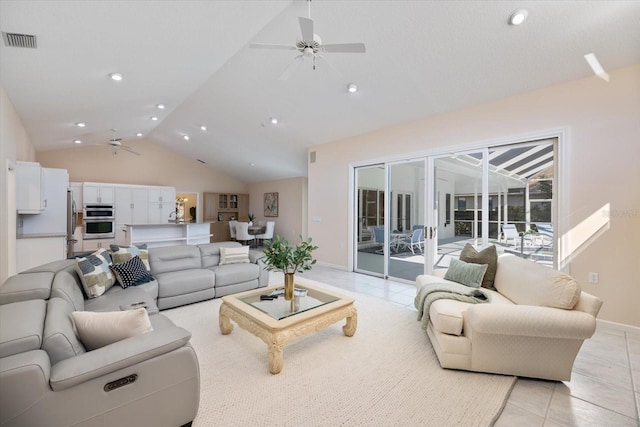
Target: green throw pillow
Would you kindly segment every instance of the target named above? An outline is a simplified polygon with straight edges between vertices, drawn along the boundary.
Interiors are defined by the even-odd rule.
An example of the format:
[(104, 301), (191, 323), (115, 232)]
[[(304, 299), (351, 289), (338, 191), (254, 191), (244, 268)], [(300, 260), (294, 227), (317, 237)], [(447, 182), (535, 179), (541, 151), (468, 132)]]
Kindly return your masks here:
[(488, 266), (485, 264), (480, 264), (468, 263), (460, 260), (452, 259), (448, 269), (444, 277), (444, 279), (453, 281), (474, 288), (479, 288), (481, 284)]
[(467, 243), (461, 253), (459, 259), (467, 263), (484, 264), (488, 265), (487, 270), (482, 281), (482, 287), (495, 290), (494, 284), (497, 268), (497, 251), (495, 245), (492, 245), (478, 252), (471, 244)]

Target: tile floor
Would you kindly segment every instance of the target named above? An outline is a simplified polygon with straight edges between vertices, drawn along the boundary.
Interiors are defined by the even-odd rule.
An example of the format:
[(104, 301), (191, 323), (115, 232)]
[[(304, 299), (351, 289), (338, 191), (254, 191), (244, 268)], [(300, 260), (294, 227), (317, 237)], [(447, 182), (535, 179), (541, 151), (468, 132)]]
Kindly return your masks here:
[[(640, 426), (640, 331), (639, 334), (600, 325), (593, 337), (584, 343), (575, 362), (571, 382), (559, 382), (519, 378), (502, 414), (494, 426), (535, 426), (558, 427), (581, 426)], [(411, 284), (400, 283), (371, 276), (344, 271), (323, 266), (315, 266), (312, 270), (304, 273), (304, 277), (323, 282), (352, 291), (380, 298), (414, 311), (413, 302), (416, 288)]]

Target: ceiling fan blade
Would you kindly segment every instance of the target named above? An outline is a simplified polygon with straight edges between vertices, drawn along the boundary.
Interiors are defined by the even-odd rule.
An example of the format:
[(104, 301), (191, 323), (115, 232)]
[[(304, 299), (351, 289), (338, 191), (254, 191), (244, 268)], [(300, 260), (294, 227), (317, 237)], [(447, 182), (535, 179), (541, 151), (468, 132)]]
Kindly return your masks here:
[(141, 154), (135, 151), (129, 147), (123, 145), (118, 148), (120, 148), (126, 151), (136, 155), (141, 155)]
[(326, 52), (345, 53), (366, 53), (366, 48), (364, 43), (344, 43), (342, 44), (328, 44), (322, 45), (322, 49)]
[(286, 45), (277, 44), (257, 43), (251, 43), (250, 48), (274, 49), (292, 50), (296, 50), (297, 48), (296, 46)]
[(303, 60), (303, 55), (298, 55), (292, 60), (284, 71), (277, 80), (283, 81), (286, 81), (295, 71)]
[(303, 40), (308, 41), (314, 41), (314, 33), (313, 29), (314, 25), (312, 19), (303, 17), (299, 17), (300, 26), (301, 28), (301, 32)]

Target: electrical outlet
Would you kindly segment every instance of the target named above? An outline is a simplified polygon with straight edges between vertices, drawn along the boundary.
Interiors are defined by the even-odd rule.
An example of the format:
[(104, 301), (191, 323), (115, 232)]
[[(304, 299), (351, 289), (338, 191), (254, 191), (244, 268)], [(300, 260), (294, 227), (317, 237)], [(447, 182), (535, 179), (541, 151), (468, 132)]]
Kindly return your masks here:
[(589, 275), (589, 283), (596, 284), (599, 282), (599, 277), (598, 273), (592, 272), (590, 272)]

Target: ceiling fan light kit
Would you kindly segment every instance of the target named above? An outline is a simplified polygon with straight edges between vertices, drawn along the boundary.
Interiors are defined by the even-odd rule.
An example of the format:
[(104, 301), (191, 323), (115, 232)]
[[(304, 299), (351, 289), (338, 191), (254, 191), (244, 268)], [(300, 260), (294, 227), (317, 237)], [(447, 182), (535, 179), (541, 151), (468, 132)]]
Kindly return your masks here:
[(299, 23), (302, 38), (298, 39), (294, 45), (259, 43), (251, 43), (250, 48), (293, 50), (297, 50), (299, 53), (291, 62), (280, 76), (278, 80), (287, 80), (292, 73), (305, 58), (309, 58), (312, 62), (312, 69), (316, 70), (316, 59), (322, 59), (326, 61), (319, 53), (366, 53), (366, 47), (364, 43), (349, 43), (323, 44), (321, 37), (314, 33), (314, 22), (310, 17), (310, 0), (308, 0), (309, 8), (308, 17), (299, 17)]

